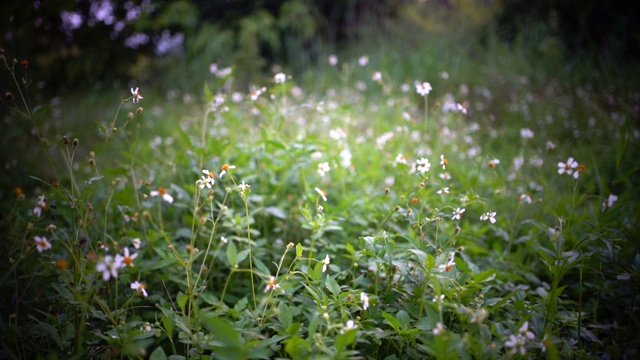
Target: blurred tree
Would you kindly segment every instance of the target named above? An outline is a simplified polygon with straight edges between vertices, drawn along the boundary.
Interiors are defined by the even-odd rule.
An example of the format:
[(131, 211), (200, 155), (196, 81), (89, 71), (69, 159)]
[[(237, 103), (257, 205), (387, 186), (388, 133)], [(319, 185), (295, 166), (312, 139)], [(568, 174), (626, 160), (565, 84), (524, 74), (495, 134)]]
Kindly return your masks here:
[(574, 60), (586, 57), (597, 60), (604, 67), (622, 65), (637, 62), (640, 58), (640, 23), (638, 19), (640, 15), (640, 2), (636, 1), (569, 0), (540, 0), (536, 1), (518, 0), (503, 0), (497, 20), (499, 32), (504, 39), (512, 40), (519, 36), (527, 37), (532, 29), (538, 29), (542, 28), (559, 39), (565, 51), (565, 55)]
[(235, 65), (245, 83), (266, 69), (271, 64), (286, 64), (304, 59), (300, 63), (305, 64), (317, 57), (319, 41), (323, 41), (334, 47), (357, 36), (359, 26), (366, 21), (392, 16), (400, 2), (388, 0), (248, 0), (222, 1), (192, 0), (62, 0), (58, 1), (28, 0), (22, 1), (3, 1), (0, 5), (0, 23), (1, 45), (10, 56), (30, 59), (33, 78), (42, 79), (41, 86), (52, 91), (118, 84), (131, 78), (141, 81), (162, 78), (156, 75), (170, 71), (166, 83), (188, 87), (201, 86), (202, 72), (212, 62), (217, 61)]

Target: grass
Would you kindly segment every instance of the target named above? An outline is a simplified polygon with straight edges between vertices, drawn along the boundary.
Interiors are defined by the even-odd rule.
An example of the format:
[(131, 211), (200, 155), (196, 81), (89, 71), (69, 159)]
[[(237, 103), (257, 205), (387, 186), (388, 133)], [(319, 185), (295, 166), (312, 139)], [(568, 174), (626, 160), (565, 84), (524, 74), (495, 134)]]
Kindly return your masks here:
[[(97, 96), (64, 103), (60, 122), (49, 122), (16, 94), (16, 102), (5, 100), (15, 129), (39, 129), (39, 136), (24, 141), (24, 132), (8, 132), (4, 140), (24, 144), (18, 162), (4, 181), (3, 203), (2, 322), (2, 358), (89, 358), (245, 358), (583, 358), (637, 356), (637, 297), (640, 266), (636, 243), (638, 218), (633, 184), (637, 183), (635, 93), (597, 92), (587, 86), (566, 86), (563, 79), (544, 75), (547, 68), (520, 52), (496, 44), (490, 52), (461, 45), (452, 52), (445, 42), (434, 42), (402, 57), (388, 43), (379, 50), (340, 56), (338, 66), (320, 65), (318, 70), (279, 82), (264, 81), (265, 93), (229, 88), (230, 78), (208, 77), (202, 103), (166, 102), (166, 97), (147, 93), (136, 105), (128, 89), (112, 97)], [(434, 91), (422, 97), (415, 93), (414, 81), (430, 81)], [(561, 175), (558, 164), (573, 157), (580, 165)], [(22, 77), (23, 70), (9, 62), (8, 71)], [(114, 102), (110, 112), (92, 103)], [(358, 65), (358, 56), (369, 55), (367, 65)], [(382, 80), (371, 78), (379, 70)]]

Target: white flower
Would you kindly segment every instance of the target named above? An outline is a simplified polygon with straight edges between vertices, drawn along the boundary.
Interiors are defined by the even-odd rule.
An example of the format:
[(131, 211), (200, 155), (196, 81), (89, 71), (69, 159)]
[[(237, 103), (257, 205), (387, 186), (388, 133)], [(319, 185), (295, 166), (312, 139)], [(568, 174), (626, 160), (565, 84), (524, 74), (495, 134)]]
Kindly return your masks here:
[(328, 254), (327, 254), (323, 261), (323, 265), (322, 270), (323, 273), (326, 272), (327, 268), (330, 263), (330, 258)]
[(329, 55), (328, 60), (329, 64), (333, 66), (337, 65), (338, 64), (338, 60), (337, 56), (332, 54), (333, 55)]
[(326, 203), (327, 199), (325, 191), (320, 189), (321, 188), (316, 187), (315, 190), (322, 198)]
[(462, 213), (464, 213), (466, 209), (462, 208), (455, 208), (457, 209), (453, 212), (453, 216), (452, 219), (455, 220), (460, 220), (461, 218)]
[(121, 263), (114, 261), (114, 258), (110, 255), (106, 255), (103, 262), (98, 263), (96, 266), (96, 270), (102, 273), (103, 281), (107, 281), (111, 278), (118, 278), (118, 270), (120, 267)]
[(215, 175), (214, 173), (209, 171), (205, 169), (201, 172), (206, 175), (201, 177), (201, 179), (197, 181), (198, 184), (200, 188), (204, 188), (205, 186), (209, 188), (211, 188), (215, 183), (215, 178), (214, 180)]
[(512, 334), (507, 342), (504, 343), (507, 348), (511, 348), (510, 352), (512, 355), (519, 352), (523, 356), (526, 352), (526, 347), (525, 349), (526, 341), (522, 336), (516, 336)]
[(521, 202), (530, 204), (532, 203), (532, 199), (531, 196), (525, 193), (524, 193), (519, 196), (519, 199)]
[(260, 96), (262, 94), (267, 90), (266, 87), (262, 87), (254, 90), (250, 93), (250, 99), (253, 101), (257, 100)]
[(40, 195), (37, 199), (37, 205), (33, 210), (33, 212), (36, 217), (40, 217), (42, 213), (42, 211), (46, 209), (47, 205), (47, 200), (45, 196), (44, 195)]
[(500, 164), (500, 160), (498, 159), (493, 159), (488, 162), (488, 166), (491, 168), (493, 168), (499, 164)]
[(126, 266), (130, 266), (133, 267), (133, 261), (138, 255), (138, 253), (131, 255), (127, 246), (123, 250), (123, 252), (124, 256), (123, 256), (119, 254), (116, 256), (116, 263), (118, 263), (122, 265), (122, 267)]
[(533, 339), (535, 338), (535, 334), (533, 332), (529, 331), (529, 326), (528, 321), (525, 321), (519, 330), (519, 333), (523, 336), (528, 339)]
[(330, 171), (330, 167), (328, 163), (329, 162), (325, 162), (318, 164), (318, 166), (317, 171), (320, 176), (323, 177), (325, 176), (326, 172)]
[(276, 283), (276, 278), (273, 276), (271, 276), (269, 281), (264, 291), (265, 292), (276, 290), (280, 288), (279, 284)]
[(359, 57), (358, 62), (359, 66), (363, 67), (367, 65), (369, 61), (369, 57), (366, 55)]
[(160, 187), (156, 190), (154, 190), (150, 192), (150, 196), (155, 197), (161, 195), (163, 200), (169, 203), (170, 204), (172, 203), (174, 199), (173, 198), (168, 192), (166, 188)]
[(574, 179), (578, 179), (581, 171), (586, 168), (582, 165), (581, 165), (570, 156), (566, 163), (560, 162), (558, 164), (558, 174), (562, 174), (566, 173), (568, 175), (573, 175)]
[(372, 75), (372, 80), (379, 82), (383, 81), (382, 80), (382, 76), (381, 72), (377, 71), (374, 71)]
[(135, 290), (142, 294), (145, 297), (149, 296), (146, 290), (146, 286), (144, 283), (140, 283), (137, 281), (133, 282), (135, 283), (131, 283), (130, 287)]
[(221, 235), (221, 239), (220, 237), (222, 243), (226, 244), (228, 243), (228, 239), (226, 237), (222, 236)]
[(369, 299), (368, 295), (364, 292), (361, 292), (360, 297), (360, 299), (363, 304), (363, 309), (366, 310), (368, 309), (369, 305)]
[(229, 170), (237, 168), (235, 167), (237, 166), (227, 164), (223, 164), (221, 168), (222, 168), (222, 170), (219, 176), (221, 179), (228, 171)]
[(397, 164), (401, 164), (405, 165), (407, 164), (407, 160), (404, 154), (400, 153), (396, 156), (396, 157), (394, 161), (394, 166), (397, 166)]
[(137, 238), (133, 238), (135, 239), (132, 239), (132, 245), (133, 245), (135, 249), (139, 249), (141, 244), (141, 239)]
[(345, 330), (352, 330), (357, 328), (354, 321), (350, 319), (351, 320), (348, 320), (345, 326)]
[(242, 194), (246, 193), (247, 190), (249, 190), (250, 186), (248, 183), (247, 185), (243, 179), (242, 183), (237, 186), (239, 190), (240, 190)]
[(448, 194), (449, 192), (449, 187), (445, 187), (437, 191), (437, 194), (446, 194), (444, 193)]
[(342, 167), (346, 168), (350, 168), (352, 164), (352, 155), (349, 148), (345, 147), (340, 153), (340, 163)]
[(520, 134), (522, 138), (526, 139), (530, 139), (534, 137), (534, 132), (528, 128), (523, 128), (520, 130)]
[(450, 271), (455, 265), (455, 252), (451, 252), (449, 255), (449, 256), (446, 263), (444, 264), (439, 265), (438, 270), (439, 272)]
[(422, 174), (423, 174), (429, 171), (431, 166), (431, 165), (428, 159), (424, 158), (422, 158), (416, 161), (416, 170)]
[(489, 220), (492, 224), (496, 222), (495, 215), (496, 217), (496, 212), (486, 212), (486, 213), (480, 216), (480, 220), (485, 221)]
[(607, 200), (603, 202), (603, 209), (607, 208), (611, 208), (618, 199), (618, 196), (614, 195), (615, 194), (610, 194)]
[(280, 83), (284, 83), (286, 80), (286, 76), (284, 73), (280, 72), (275, 75), (274, 78), (275, 83), (279, 84)]
[(424, 96), (428, 95), (432, 89), (431, 84), (427, 82), (423, 82), (421, 83), (417, 81), (414, 84), (416, 88), (416, 91), (419, 95)]
[(436, 335), (442, 334), (445, 330), (445, 329), (442, 323), (440, 322), (438, 322), (433, 330), (433, 334)]
[(42, 253), (44, 251), (52, 248), (52, 246), (44, 236), (34, 236), (34, 240), (36, 243), (36, 245), (38, 252)]
[(131, 87), (132, 101), (135, 103), (139, 102), (139, 100), (143, 99), (143, 98), (140, 93), (138, 87), (134, 88), (136, 89), (132, 88)]
[(448, 159), (444, 158), (444, 155), (440, 155), (440, 160), (441, 158), (440, 164), (441, 164), (443, 169), (445, 169), (448, 164)]

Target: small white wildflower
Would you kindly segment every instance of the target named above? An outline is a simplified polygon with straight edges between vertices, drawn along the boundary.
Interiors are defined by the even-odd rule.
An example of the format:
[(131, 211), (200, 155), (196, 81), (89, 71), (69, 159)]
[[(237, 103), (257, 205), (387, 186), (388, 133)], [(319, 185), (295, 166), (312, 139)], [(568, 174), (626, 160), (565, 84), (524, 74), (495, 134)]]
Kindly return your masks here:
[(460, 220), (461, 218), (462, 213), (464, 213), (466, 209), (462, 208), (456, 208), (456, 209), (453, 213), (453, 214), (452, 220)]
[(330, 171), (330, 167), (328, 162), (324, 162), (319, 164), (318, 163), (317, 173), (322, 177), (324, 177), (326, 173)]
[(369, 308), (369, 298), (367, 293), (363, 292), (361, 292), (360, 295), (360, 299), (363, 304), (363, 309), (366, 310)]
[(327, 254), (323, 261), (323, 265), (322, 270), (323, 273), (326, 272), (327, 268), (330, 263), (330, 256)]
[(280, 83), (284, 83), (286, 80), (286, 76), (284, 73), (280, 72), (275, 75), (274, 78), (275, 83), (280, 84)]
[(316, 186), (315, 190), (322, 198), (326, 203), (327, 199), (325, 191), (317, 187)]

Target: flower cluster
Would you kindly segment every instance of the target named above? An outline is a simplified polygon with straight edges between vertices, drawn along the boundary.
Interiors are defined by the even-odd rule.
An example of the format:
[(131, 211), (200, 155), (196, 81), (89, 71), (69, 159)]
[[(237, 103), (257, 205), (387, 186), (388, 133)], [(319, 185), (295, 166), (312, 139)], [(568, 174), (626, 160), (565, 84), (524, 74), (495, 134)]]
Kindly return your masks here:
[(432, 87), (430, 83), (426, 82), (421, 82), (417, 81), (414, 83), (416, 90), (416, 92), (421, 96), (425, 96), (429, 94), (432, 89)]
[(33, 213), (36, 217), (40, 217), (41, 216), (43, 211), (46, 210), (47, 206), (47, 200), (45, 196), (44, 195), (40, 195), (37, 199), (36, 203), (36, 207), (33, 209)]
[(131, 254), (127, 246), (123, 250), (123, 255), (119, 254), (114, 257), (110, 255), (106, 255), (103, 260), (96, 265), (96, 270), (102, 273), (103, 280), (108, 281), (112, 278), (118, 278), (118, 269), (124, 268), (128, 266), (133, 267), (134, 260), (138, 255), (137, 253)]

